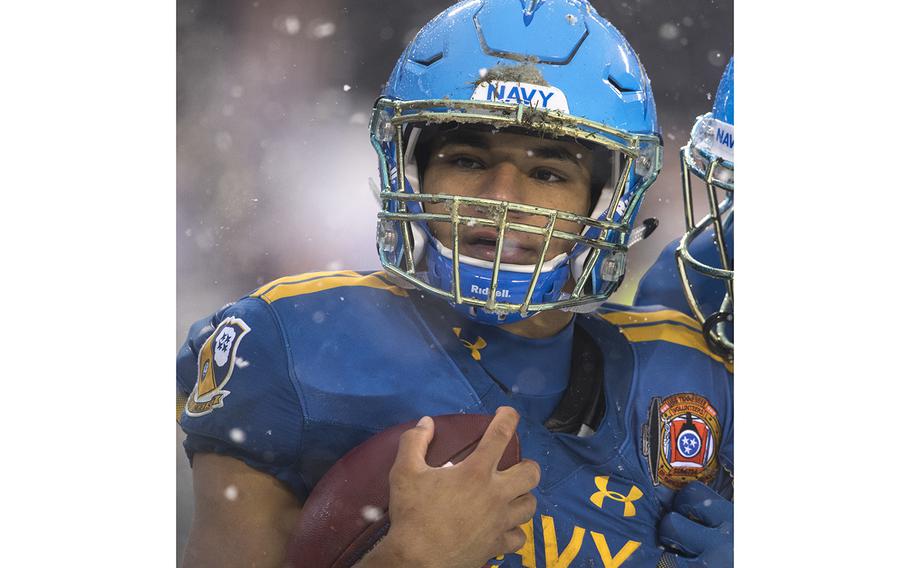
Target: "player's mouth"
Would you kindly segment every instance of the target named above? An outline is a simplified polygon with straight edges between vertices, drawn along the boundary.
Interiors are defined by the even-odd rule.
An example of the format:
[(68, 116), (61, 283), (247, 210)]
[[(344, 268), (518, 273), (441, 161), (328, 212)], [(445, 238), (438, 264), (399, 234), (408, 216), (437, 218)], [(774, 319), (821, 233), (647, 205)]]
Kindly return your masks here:
[[(469, 232), (460, 239), (460, 254), (481, 260), (494, 262), (496, 254), (498, 231), (490, 229), (478, 229)], [(534, 246), (530, 243), (524, 242), (507, 232), (502, 247), (501, 263), (527, 265), (535, 265), (539, 258), (539, 248)]]

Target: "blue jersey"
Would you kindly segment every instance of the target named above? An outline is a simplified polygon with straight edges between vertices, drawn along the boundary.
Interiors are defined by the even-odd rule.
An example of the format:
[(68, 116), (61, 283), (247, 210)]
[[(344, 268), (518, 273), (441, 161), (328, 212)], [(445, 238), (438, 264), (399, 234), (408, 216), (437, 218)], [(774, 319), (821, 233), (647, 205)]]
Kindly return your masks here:
[[(500, 405), (514, 406), (523, 417), (518, 427), (523, 456), (540, 463), (542, 480), (534, 492), (539, 503), (534, 517), (522, 527), (528, 537), (523, 549), (492, 561), (492, 566), (655, 566), (661, 554), (656, 526), (676, 489), (697, 478), (729, 495), (733, 450), (732, 379), (724, 362), (708, 350), (695, 321), (676, 311), (607, 307), (596, 313), (577, 317), (571, 327), (592, 337), (603, 359), (604, 417), (594, 432), (587, 436), (550, 432), (541, 418), (554, 406), (553, 395), (564, 389), (570, 331), (544, 342), (503, 336), (504, 330), (470, 325), (443, 301), (394, 286), (381, 273), (367, 274), (345, 271), (287, 277), (265, 286), (193, 327), (177, 359), (178, 392), (184, 395), (180, 423), (187, 434), (186, 453), (211, 452), (232, 456), (281, 480), (302, 502), (326, 470), (346, 452), (384, 428), (425, 415), (493, 412)], [(541, 375), (529, 371), (525, 361), (533, 350), (559, 354)], [(495, 350), (500, 341), (509, 348)]]
[[(633, 304), (640, 306), (660, 305), (690, 314), (692, 314), (684, 294), (675, 256), (680, 240), (676, 239), (665, 247), (654, 264), (646, 273), (639, 284)], [(723, 280), (706, 276), (692, 269), (688, 269), (688, 274), (695, 297), (706, 316), (718, 311), (726, 293), (726, 286)], [(690, 251), (695, 259), (711, 266), (720, 267), (721, 263), (714, 237), (714, 227), (710, 227), (693, 241)], [(732, 264), (733, 256), (733, 218), (731, 214), (724, 223), (724, 237), (729, 258)]]

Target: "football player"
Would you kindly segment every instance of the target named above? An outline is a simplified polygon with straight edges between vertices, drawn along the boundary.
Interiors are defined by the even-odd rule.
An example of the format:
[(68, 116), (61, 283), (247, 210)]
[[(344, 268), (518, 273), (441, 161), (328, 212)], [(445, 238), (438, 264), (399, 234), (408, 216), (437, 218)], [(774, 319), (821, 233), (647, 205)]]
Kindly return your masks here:
[[(707, 341), (714, 351), (732, 361), (733, 357), (733, 252), (734, 126), (734, 64), (732, 56), (719, 83), (712, 111), (696, 118), (688, 143), (680, 149), (686, 230), (683, 236), (668, 245), (642, 279), (635, 297), (635, 305), (664, 305), (693, 315), (701, 324)], [(698, 221), (694, 215), (692, 183), (693, 174), (706, 190), (708, 213)]]
[[(402, 437), (391, 479), (389, 534), (357, 565), (363, 568), (393, 566), (649, 566), (726, 565), (731, 562), (732, 508), (720, 495), (729, 493), (733, 451), (731, 366), (708, 349), (697, 321), (679, 312), (610, 306), (603, 303), (622, 281), (627, 253), (641, 233), (633, 224), (643, 196), (660, 171), (662, 150), (651, 85), (636, 55), (620, 33), (583, 0), (470, 0), (454, 5), (428, 23), (404, 51), (374, 108), (369, 136), (378, 156), (381, 183), (377, 235), (381, 272), (334, 271), (304, 274), (275, 280), (193, 326), (176, 362), (181, 424), (193, 469), (196, 510), (186, 554), (186, 566), (280, 566), (297, 511), (317, 481), (336, 460), (372, 435), (398, 423), (425, 417)], [(430, 468), (423, 458), (434, 433), (431, 416), (452, 413), (496, 414), (476, 451), (454, 467)], [(510, 436), (517, 431), (525, 460), (500, 473), (495, 466)]]

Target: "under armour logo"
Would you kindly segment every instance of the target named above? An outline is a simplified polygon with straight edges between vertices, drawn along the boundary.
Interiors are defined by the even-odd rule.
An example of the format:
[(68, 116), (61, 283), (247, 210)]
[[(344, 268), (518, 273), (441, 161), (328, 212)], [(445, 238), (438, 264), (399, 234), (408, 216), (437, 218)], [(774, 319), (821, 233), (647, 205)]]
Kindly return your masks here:
[(635, 516), (636, 512), (635, 506), (633, 502), (642, 497), (644, 493), (635, 486), (633, 484), (627, 496), (616, 491), (608, 490), (607, 487), (609, 480), (609, 476), (595, 476), (594, 482), (599, 491), (591, 495), (590, 500), (597, 507), (602, 508), (605, 497), (618, 502), (624, 503), (623, 517)]
[(474, 360), (479, 361), (481, 360), (480, 350), (487, 346), (487, 342), (482, 337), (478, 337), (475, 343), (461, 337), (462, 328), (458, 327), (453, 327), (452, 329), (455, 334), (463, 345), (471, 351), (471, 355)]

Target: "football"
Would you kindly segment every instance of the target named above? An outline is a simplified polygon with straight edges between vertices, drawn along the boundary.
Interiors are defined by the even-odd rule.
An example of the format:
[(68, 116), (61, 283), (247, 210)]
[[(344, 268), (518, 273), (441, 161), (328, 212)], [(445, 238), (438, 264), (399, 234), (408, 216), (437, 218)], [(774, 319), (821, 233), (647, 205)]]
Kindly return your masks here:
[[(288, 565), (293, 567), (324, 568), (350, 568), (388, 532), (389, 473), (397, 455), (399, 438), (403, 432), (415, 426), (415, 420), (387, 429), (373, 436), (346, 454), (327, 471), (310, 494), (302, 509), (293, 535), (288, 544)], [(493, 416), (474, 414), (454, 414), (434, 417), (435, 433), (427, 452), (426, 461), (430, 466), (439, 467), (449, 462), (454, 464), (466, 458), (478, 444)], [(513, 435), (499, 463), (501, 471), (521, 461), (518, 437)]]

